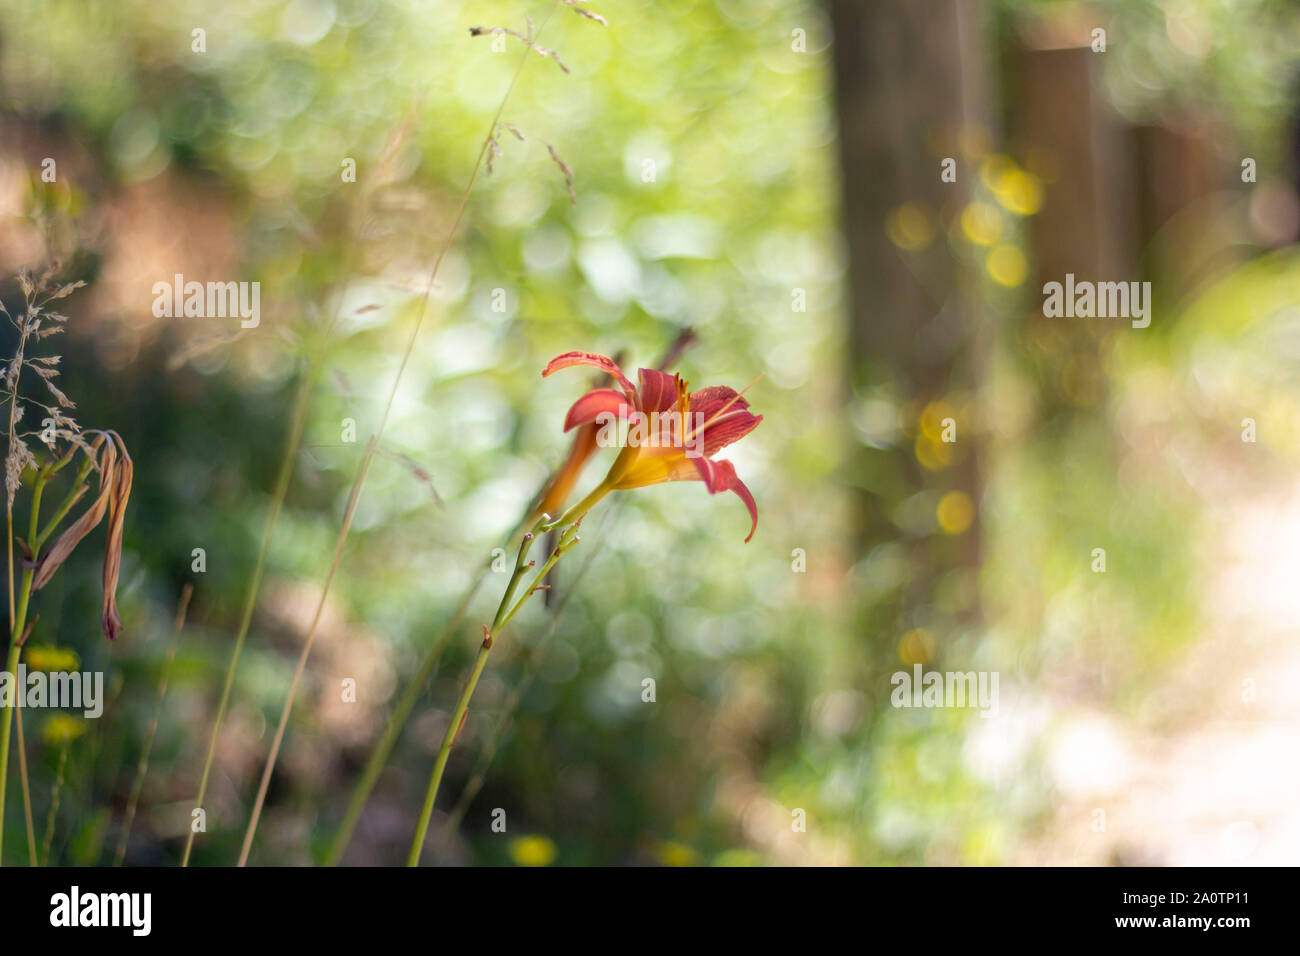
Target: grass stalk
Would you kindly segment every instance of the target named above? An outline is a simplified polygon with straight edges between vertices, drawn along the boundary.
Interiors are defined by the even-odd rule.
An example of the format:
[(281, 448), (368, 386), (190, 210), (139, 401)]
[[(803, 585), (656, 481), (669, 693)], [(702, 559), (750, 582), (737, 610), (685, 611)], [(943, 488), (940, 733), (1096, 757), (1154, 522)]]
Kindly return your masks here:
[[(270, 508), (265, 519), (258, 556), (242, 610), (239, 626), (227, 669), (222, 692), (212, 729), (201, 775), (196, 807), (203, 806), (220, 732), (228, 706), (238, 665), (256, 604), (274, 531), (285, 500), (301, 441), (312, 394), (319, 379), (323, 362), (312, 362), (299, 384)], [(188, 866), (196, 833), (192, 826), (188, 833), (181, 861), (181, 867)]]
[(21, 705), (16, 705), (14, 718), (17, 730), (17, 745), (19, 761), (19, 771), (23, 795), (24, 811), (29, 857), (29, 866), (39, 866), (36, 848), (31, 796), (25, 748), (23, 721), (21, 710)]
[[(17, 603), (11, 614), (12, 623), (6, 660), (5, 670), (14, 676), (16, 696), (22, 693), (24, 689), (16, 687), (19, 660), (34, 574), (34, 568), (25, 568), (22, 575), (22, 584), (17, 596)], [(3, 712), (0, 716), (0, 865), (3, 864), (3, 827), (8, 776), (9, 752), (13, 718), (19, 702), (15, 699), (14, 706), (1, 708)], [(41, 494), (47, 473), (38, 472), (32, 496), (31, 517), (29, 538), (34, 541), (37, 537)], [(7, 510), (10, 585), (12, 590), (13, 525), (11, 505)], [(30, 805), (30, 791), (26, 789), (26, 776), (23, 774), (25, 802)]]
[(177, 606), (172, 636), (159, 681), (152, 718), (145, 737), (125, 812), (114, 865), (121, 866), (124, 860), (138, 803), (147, 774), (151, 749), (159, 723), (163, 703), (166, 693), (172, 666), (185, 620), (188, 607), (193, 591), (192, 583), (187, 582), (182, 590)]
[(324, 865), (337, 866), (347, 847), (367, 801), (395, 746), (400, 733), (431, 677), (449, 638), (459, 626), (491, 567), (490, 561), (482, 567), (450, 619), (430, 646), (412, 678), (408, 683), (390, 717), (380, 738), (371, 749), (361, 775), (355, 785), (342, 821), (327, 851)]
[[(2, 865), (3, 839), (3, 824), (5, 805), (5, 792), (7, 788), (8, 755), (14, 707), (5, 707), (0, 718), (0, 865)], [(15, 640), (11, 640), (6, 659), (5, 670), (16, 677), (20, 647)]]
[[(431, 269), (416, 318), (393, 380), (381, 419), (358, 470), (349, 507), (337, 539), (333, 561), (322, 588), (317, 610), (305, 640), (294, 679), (291, 684), (255, 800), (238, 865), (245, 866), (251, 848), (275, 764), (302, 674), (316, 637), (320, 616), (339, 565), (343, 548), (350, 529), (351, 513), (360, 497), (377, 449), (384, 435), (400, 384), (427, 314), (432, 291), (440, 268), (458, 233), (466, 212), (471, 194), (489, 153), (505, 107), (533, 51), (530, 45), (524, 52), (488, 128), (447, 235)], [(538, 37), (558, 5), (560, 0), (555, 0), (533, 35)]]
[(60, 802), (61, 791), (64, 779), (69, 747), (65, 742), (60, 748), (55, 782), (52, 790), (50, 806), (47, 817), (47, 823), (43, 843), (42, 855), (45, 866), (49, 865), (53, 834)]

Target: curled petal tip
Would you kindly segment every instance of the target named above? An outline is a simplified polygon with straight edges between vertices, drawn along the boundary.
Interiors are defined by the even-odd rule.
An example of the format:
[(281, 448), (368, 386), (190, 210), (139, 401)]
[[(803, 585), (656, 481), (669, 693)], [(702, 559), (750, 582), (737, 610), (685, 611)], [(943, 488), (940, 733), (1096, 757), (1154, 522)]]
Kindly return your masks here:
[(636, 400), (636, 388), (612, 359), (596, 353), (577, 351), (570, 351), (562, 354), (551, 360), (543, 371), (543, 378), (559, 370), (577, 365), (583, 365), (597, 368), (616, 380), (629, 402), (634, 404)]
[(744, 503), (751, 518), (751, 531), (744, 543), (748, 543), (756, 532), (758, 517), (756, 503), (748, 488), (738, 476), (732, 463), (728, 461), (714, 461), (703, 457), (692, 460), (709, 493), (715, 494), (721, 491), (733, 491)]

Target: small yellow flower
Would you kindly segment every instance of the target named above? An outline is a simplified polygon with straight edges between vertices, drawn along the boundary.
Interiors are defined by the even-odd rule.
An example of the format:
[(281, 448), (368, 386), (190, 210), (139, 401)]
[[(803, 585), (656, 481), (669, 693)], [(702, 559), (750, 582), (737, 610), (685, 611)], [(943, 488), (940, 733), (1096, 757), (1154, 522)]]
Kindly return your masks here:
[(686, 867), (698, 865), (699, 859), (698, 855), (694, 849), (680, 842), (664, 840), (660, 842), (656, 848), (655, 854), (662, 866), (677, 867)]
[(82, 718), (74, 716), (56, 713), (48, 717), (45, 721), (42, 728), (42, 738), (47, 745), (54, 746), (64, 746), (81, 737), (86, 732), (86, 721)]
[(529, 835), (511, 840), (508, 849), (510, 857), (518, 866), (541, 867), (550, 865), (555, 859), (558, 853), (558, 849), (555, 843), (547, 837), (538, 835)]
[(49, 672), (73, 672), (79, 669), (79, 658), (75, 651), (65, 648), (42, 645), (29, 645), (24, 652), (24, 660), (29, 670)]

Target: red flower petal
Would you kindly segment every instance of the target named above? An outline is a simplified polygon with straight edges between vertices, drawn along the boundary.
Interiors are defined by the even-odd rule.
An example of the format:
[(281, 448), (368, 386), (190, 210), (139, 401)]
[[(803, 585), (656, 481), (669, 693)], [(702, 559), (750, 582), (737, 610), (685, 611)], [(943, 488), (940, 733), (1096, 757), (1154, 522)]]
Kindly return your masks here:
[(632, 410), (624, 394), (616, 389), (595, 389), (579, 398), (570, 409), (566, 417), (564, 427), (566, 432), (578, 426), (593, 422), (602, 413), (608, 413), (625, 418)]
[(699, 390), (691, 395), (691, 409), (693, 414), (702, 415), (704, 423), (703, 456), (708, 458), (752, 431), (762, 421), (762, 416), (757, 416), (748, 411), (748, 402), (733, 389), (725, 386), (716, 386)]
[(729, 461), (714, 461), (704, 458), (691, 459), (710, 494), (728, 490), (735, 492), (745, 504), (751, 517), (752, 525), (749, 536), (745, 540), (745, 544), (751, 540), (757, 528), (757, 510), (756, 503), (751, 493), (737, 475), (733, 464)]
[(728, 410), (737, 409), (745, 410), (749, 408), (748, 402), (733, 389), (727, 386), (714, 386), (701, 389), (691, 394), (690, 399), (692, 411), (703, 411), (707, 417), (714, 415), (725, 406)]
[(636, 403), (636, 390), (632, 383), (612, 359), (595, 353), (572, 351), (560, 355), (553, 359), (542, 372), (542, 376), (546, 377), (559, 370), (577, 365), (585, 365), (598, 368), (617, 380), (631, 404)]
[(666, 412), (674, 407), (678, 398), (676, 376), (656, 370), (641, 368), (638, 373), (640, 385), (639, 396), (641, 410), (647, 412)]
[(712, 456), (722, 449), (744, 437), (762, 421), (762, 415), (756, 416), (745, 410), (734, 411), (729, 410), (704, 428), (703, 456), (707, 458)]

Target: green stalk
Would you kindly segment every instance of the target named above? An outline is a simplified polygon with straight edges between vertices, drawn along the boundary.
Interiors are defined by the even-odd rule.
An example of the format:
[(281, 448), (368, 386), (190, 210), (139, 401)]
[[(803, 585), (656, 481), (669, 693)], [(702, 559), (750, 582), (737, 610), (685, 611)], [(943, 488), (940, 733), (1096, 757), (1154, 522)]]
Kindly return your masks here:
[(52, 840), (64, 777), (69, 746), (68, 742), (64, 743), (60, 749), (56, 778), (52, 792), (50, 806), (47, 818), (47, 824), (43, 842), (43, 849), (42, 854), (45, 866), (49, 866)]
[[(350, 841), (361, 814), (396, 744), (397, 739), (435, 669), (445, 645), (460, 623), (491, 568), (491, 561), (482, 567), (450, 619), (430, 646), (413, 677), (404, 690), (379, 739), (367, 758), (367, 762), (350, 798), (343, 820), (329, 847), (324, 861), (326, 866), (337, 866)], [(598, 489), (586, 498), (577, 509), (571, 509), (567, 514), (582, 514), (609, 491)], [(526, 519), (521, 519), (507, 537), (507, 542), (514, 540)], [(545, 493), (544, 486), (538, 497)]]
[[(276, 524), (285, 499), (303, 434), (312, 396), (319, 381), (344, 302), (343, 286), (341, 282), (336, 297), (336, 306), (329, 322), (321, 332), (312, 361), (295, 397), (295, 409), (292, 417), (270, 510), (264, 523), (263, 536), (258, 562), (249, 586), (239, 629), (228, 666), (227, 673), (203, 768), (197, 805), (202, 805), (215, 753), (216, 744), (228, 704), (235, 675), (264, 575), (266, 560)], [(370, 189), (360, 192), (348, 220), (347, 234), (353, 240), (346, 248), (341, 275), (345, 277), (352, 274), (358, 251), (359, 230)], [(180, 865), (188, 866), (195, 834), (191, 828)], [(419, 106), (418, 100), (409, 113), (414, 116)]]
[[(14, 707), (5, 707), (0, 717), (0, 855), (3, 849), (3, 825), (5, 802), (5, 792), (7, 788), (8, 756), (12, 720)], [(16, 687), (17, 679), (17, 669), (20, 647), (14, 640), (10, 645), (6, 660), (5, 670), (12, 675), (15, 683), (15, 694), (21, 691)], [(0, 863), (4, 859), (0, 856)]]
[(587, 556), (552, 612), (551, 618), (543, 635), (533, 649), (529, 666), (524, 676), (508, 696), (493, 731), (483, 746), (466, 786), (447, 819), (444, 836), (444, 847), (447, 838), (455, 832), (466, 813), (469, 805), (485, 783), (487, 773), (514, 712), (536, 675), (544, 653), (551, 639), (558, 631), (561, 618), (568, 601), (600, 552), (603, 542), (602, 538)]
[(42, 546), (89, 487), (85, 483), (94, 464), (94, 460), (87, 457), (79, 468), (73, 485), (43, 530), (37, 532), (34, 524), (30, 546), (33, 554), (38, 556)]
[[(488, 156), (505, 107), (533, 51), (531, 43), (526, 49), (499, 104), (476, 160), (443, 244), (432, 266), (416, 319), (392, 382), (385, 407), (367, 453), (358, 469), (353, 490), (353, 508), (363, 492), (371, 464), (385, 433), (398, 390), (425, 319), (435, 281), (446, 255), (459, 232), (473, 188)], [(323, 583), (316, 614), (305, 640), (296, 671), (290, 686), (259, 786), (237, 865), (242, 866), (247, 863), (266, 796), (295, 699), (298, 686), (316, 637), (318, 622), (340, 562), (343, 547), (349, 534), (351, 513), (345, 515), (336, 543), (333, 562)], [(541, 33), (560, 2), (554, 0), (546, 16), (532, 34), (534, 38)]]
[[(304, 429), (311, 396), (319, 379), (323, 365), (321, 361), (313, 362), (300, 383), (270, 508), (264, 525), (258, 557), (246, 596), (206, 754), (195, 805), (202, 808), (215, 755), (216, 746), (229, 702), (240, 658), (247, 636), (265, 568), (274, 532), (287, 492)], [(188, 866), (196, 831), (190, 826), (180, 866)]]
[(346, 505), (340, 533), (337, 539), (332, 561), (291, 683), (259, 786), (237, 865), (241, 867), (246, 865), (274, 767), (285, 733), (289, 716), (324, 609), (329, 589), (341, 563), (343, 549), (363, 487), (378, 446), (378, 435), (374, 435), (371, 440)]
[[(455, 741), (468, 712), (468, 707), (496, 640), (509, 622), (528, 600), (565, 552), (581, 540), (575, 535), (580, 523), (580, 517), (565, 528), (556, 547), (524, 593), (512, 607), (510, 601), (520, 580), (536, 562), (523, 563), (536, 534), (557, 527), (558, 523), (548, 524), (540, 523), (523, 538), (514, 572), (508, 583), (490, 629), (484, 627), (484, 635), (468, 679), (450, 719), (434, 764), (417, 827), (408, 856), (407, 867), (418, 867), (441, 781)], [(588, 506), (609, 490), (602, 485), (577, 507)]]
[(23, 720), (20, 707), (15, 707), (14, 719), (17, 730), (17, 741), (20, 778), (24, 802), (24, 812), (29, 855), (29, 866), (39, 866), (36, 848), (29, 778), (26, 759)]
[(370, 753), (360, 778), (355, 786), (342, 822), (327, 852), (325, 866), (335, 866), (339, 863), (367, 801), (394, 748), (401, 731), (424, 690), (440, 658), (441, 653), (451, 635), (457, 628), (491, 567), (490, 563), (483, 567), (452, 616), (426, 653), (413, 677), (408, 683), (386, 725), (382, 735)]
[[(17, 686), (19, 657), (21, 652), (21, 640), (25, 626), (34, 574), (34, 568), (24, 568), (21, 588), (17, 598), (5, 667), (14, 682), (15, 699), (13, 707), (4, 707), (0, 720), (0, 865), (3, 864), (3, 827), (9, 758), (9, 748), (14, 712), (19, 704), (17, 698), (24, 690)], [(46, 472), (38, 472), (33, 491), (29, 539), (36, 540), (40, 501), (46, 477)], [(12, 542), (12, 517), (9, 521), (10, 533), (9, 537)], [(10, 550), (12, 561), (12, 543)]]
[(149, 758), (169, 680), (171, 670), (193, 589), (193, 585), (187, 582), (183, 589), (178, 603), (171, 640), (159, 681), (153, 715), (142, 749), (124, 817), (122, 831), (116, 853), (115, 866), (119, 866), (123, 863), (137, 806), (147, 774)]

